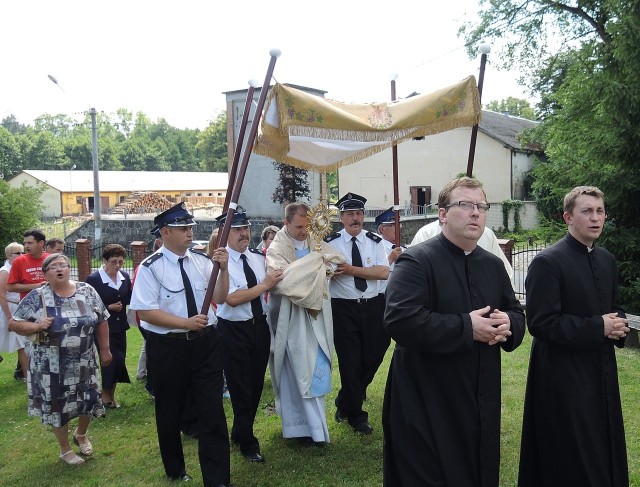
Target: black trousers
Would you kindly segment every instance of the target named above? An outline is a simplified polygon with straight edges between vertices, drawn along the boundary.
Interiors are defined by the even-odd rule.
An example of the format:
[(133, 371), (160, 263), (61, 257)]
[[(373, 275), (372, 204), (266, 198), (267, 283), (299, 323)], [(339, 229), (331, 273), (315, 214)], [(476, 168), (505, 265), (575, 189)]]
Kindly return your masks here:
[(230, 460), (228, 431), (222, 401), (222, 354), (221, 337), (217, 330), (211, 326), (207, 329), (207, 333), (190, 340), (175, 338), (148, 332), (146, 344), (149, 367), (153, 370), (152, 383), (155, 399), (156, 424), (161, 455), (166, 474), (173, 479), (185, 473), (185, 467), (180, 430), (180, 422), (187, 398), (190, 397), (199, 422), (198, 450), (199, 460), (205, 486), (210, 485), (228, 484), (230, 480)]
[(362, 409), (367, 387), (372, 381), (382, 361), (390, 343), (390, 339), (383, 327), (384, 296), (381, 294), (373, 298), (359, 301), (335, 298), (331, 299), (334, 329), (334, 341), (336, 352), (338, 358), (341, 381), (341, 388), (335, 400), (336, 407), (348, 418), (350, 424), (355, 425), (368, 420), (368, 413)]
[(270, 352), (270, 331), (264, 315), (262, 318), (245, 321), (230, 321), (219, 318), (218, 326), (222, 334), (224, 370), (231, 399), (234, 417), (231, 435), (231, 439), (234, 443), (238, 443), (242, 454), (249, 455), (260, 452), (259, 442), (253, 432), (253, 426), (260, 401), (264, 383), (265, 374)]

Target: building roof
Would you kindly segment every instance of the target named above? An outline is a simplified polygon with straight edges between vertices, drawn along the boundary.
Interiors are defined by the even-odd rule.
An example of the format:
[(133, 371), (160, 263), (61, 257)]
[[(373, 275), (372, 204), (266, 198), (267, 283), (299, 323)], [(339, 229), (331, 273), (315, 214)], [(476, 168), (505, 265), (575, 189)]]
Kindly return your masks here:
[(526, 150), (541, 151), (540, 146), (534, 145), (521, 146), (520, 139), (522, 133), (537, 126), (539, 122), (533, 121), (515, 116), (486, 110), (482, 110), (481, 118), (478, 127), (479, 131), (501, 142), (512, 149), (517, 150)]
[[(99, 171), (99, 187), (101, 192), (168, 191), (187, 191), (191, 192), (204, 191), (226, 191), (228, 186), (228, 172), (175, 172), (153, 171)], [(93, 171), (71, 170), (23, 170), (16, 177), (23, 173), (62, 192), (92, 192), (94, 188)]]

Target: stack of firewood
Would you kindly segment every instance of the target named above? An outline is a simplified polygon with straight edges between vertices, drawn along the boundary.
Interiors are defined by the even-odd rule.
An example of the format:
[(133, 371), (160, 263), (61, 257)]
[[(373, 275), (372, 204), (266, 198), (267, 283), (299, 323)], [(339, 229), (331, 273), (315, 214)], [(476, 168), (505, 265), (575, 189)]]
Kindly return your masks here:
[(133, 192), (125, 200), (118, 204), (112, 209), (114, 213), (136, 213), (149, 211), (148, 212), (164, 211), (174, 205), (164, 197), (155, 192)]

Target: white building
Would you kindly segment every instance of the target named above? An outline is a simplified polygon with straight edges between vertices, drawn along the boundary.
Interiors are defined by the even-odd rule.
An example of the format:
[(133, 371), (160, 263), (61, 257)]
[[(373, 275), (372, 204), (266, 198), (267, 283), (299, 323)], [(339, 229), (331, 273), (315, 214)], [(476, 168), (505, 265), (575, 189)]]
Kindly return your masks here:
[[(197, 201), (197, 198), (211, 200), (225, 199), (228, 183), (228, 174), (216, 172), (170, 172), (136, 171), (99, 171), (99, 185), (102, 213), (108, 213), (110, 208), (114, 207), (135, 192), (154, 192), (172, 201)], [(44, 190), (41, 199), (44, 206), (43, 217), (57, 217), (92, 212), (94, 205), (94, 184), (93, 171), (59, 170), (23, 170), (7, 182), (13, 188), (18, 188), (24, 183), (30, 186), (43, 186)]]
[[(523, 146), (519, 142), (523, 132), (536, 126), (537, 122), (494, 112), (483, 110), (478, 131), (473, 169), (473, 175), (482, 182), (490, 202), (496, 203), (509, 199), (527, 200), (528, 196), (525, 181), (526, 174), (533, 166), (536, 157), (541, 155), (539, 147)], [(419, 140), (409, 140), (398, 145), (398, 183), (400, 206), (413, 207), (413, 213), (421, 213), (420, 208), (430, 204), (435, 204), (439, 193), (446, 182), (466, 172), (472, 127), (465, 127), (429, 136)], [(388, 149), (351, 165), (340, 167), (339, 174), (340, 195), (353, 192), (366, 197), (368, 207), (387, 208), (393, 205), (394, 199), (392, 163), (392, 150)]]

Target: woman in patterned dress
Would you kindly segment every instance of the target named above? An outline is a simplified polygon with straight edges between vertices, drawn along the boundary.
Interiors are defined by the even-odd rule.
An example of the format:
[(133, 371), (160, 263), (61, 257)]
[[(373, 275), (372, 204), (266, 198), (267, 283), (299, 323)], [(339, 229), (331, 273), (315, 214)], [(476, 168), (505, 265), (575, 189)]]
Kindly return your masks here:
[(43, 261), (42, 267), (47, 284), (30, 292), (19, 304), (9, 324), (11, 330), (35, 339), (29, 358), (28, 399), (28, 415), (40, 417), (43, 424), (51, 425), (60, 447), (60, 459), (68, 464), (80, 464), (85, 462), (71, 448), (68, 435), (68, 424), (71, 419), (78, 417), (78, 426), (72, 436), (82, 455), (89, 456), (94, 452), (86, 432), (91, 418), (105, 415), (98, 382), (96, 356), (94, 350), (94, 333), (100, 337), (100, 360), (103, 365), (109, 364), (112, 358), (109, 349), (108, 312), (98, 294), (90, 285), (70, 280), (70, 263), (65, 255), (57, 253), (49, 256)]

